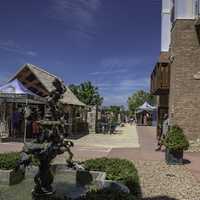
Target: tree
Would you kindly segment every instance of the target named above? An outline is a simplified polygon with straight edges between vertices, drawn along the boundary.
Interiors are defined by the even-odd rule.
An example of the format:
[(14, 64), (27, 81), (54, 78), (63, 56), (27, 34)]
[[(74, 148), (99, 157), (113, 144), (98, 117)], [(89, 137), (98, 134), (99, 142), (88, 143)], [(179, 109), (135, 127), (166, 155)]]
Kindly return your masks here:
[(153, 105), (155, 105), (155, 99), (153, 95), (152, 95), (148, 92), (142, 91), (144, 90), (140, 90), (136, 92), (132, 95), (132, 96), (128, 98), (128, 106), (130, 114), (134, 114), (137, 108), (140, 106), (146, 101), (150, 104)]
[(117, 115), (118, 113), (119, 115), (120, 111), (121, 107), (119, 106), (111, 105), (108, 109), (108, 111), (113, 113)]
[(121, 118), (120, 120), (124, 122), (125, 120), (125, 116), (127, 116), (127, 111), (126, 111), (124, 106), (111, 105), (111, 106), (104, 107), (103, 106), (102, 111), (105, 115), (105, 113), (109, 113), (111, 118), (111, 121), (114, 122), (118, 122), (119, 118), (119, 113)]
[(69, 87), (73, 93), (77, 96), (78, 99), (87, 105), (91, 105), (92, 106), (97, 105), (101, 105), (103, 101), (103, 97), (100, 96), (98, 89), (98, 87), (93, 86), (91, 82), (90, 81), (86, 81), (78, 85), (73, 85), (75, 84), (69, 85)]

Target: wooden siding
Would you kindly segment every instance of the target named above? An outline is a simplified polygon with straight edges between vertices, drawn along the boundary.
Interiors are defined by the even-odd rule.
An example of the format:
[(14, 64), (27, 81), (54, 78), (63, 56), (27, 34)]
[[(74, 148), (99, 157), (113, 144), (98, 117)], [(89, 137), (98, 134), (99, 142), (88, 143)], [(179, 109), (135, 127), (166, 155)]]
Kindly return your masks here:
[(151, 75), (151, 93), (154, 95), (168, 94), (169, 93), (170, 79), (170, 64), (168, 63), (157, 63)]

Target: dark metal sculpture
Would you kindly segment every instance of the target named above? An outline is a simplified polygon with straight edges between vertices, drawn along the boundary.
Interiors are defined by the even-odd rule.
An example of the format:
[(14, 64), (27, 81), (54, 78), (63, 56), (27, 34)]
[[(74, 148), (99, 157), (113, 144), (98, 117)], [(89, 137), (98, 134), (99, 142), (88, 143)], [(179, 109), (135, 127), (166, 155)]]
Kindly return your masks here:
[(69, 156), (67, 163), (69, 167), (76, 167), (72, 160), (73, 155), (70, 149), (73, 145), (73, 143), (64, 139), (63, 135), (65, 131), (65, 122), (64, 118), (65, 114), (63, 110), (63, 106), (59, 100), (62, 98), (64, 93), (65, 93), (66, 89), (63, 83), (56, 78), (53, 84), (55, 88), (50, 94), (48, 98), (47, 108), (46, 110), (45, 119), (39, 122), (41, 126), (42, 130), (40, 137), (35, 140), (31, 143), (25, 145), (21, 154), (21, 158), (17, 164), (16, 171), (19, 167), (24, 168), (30, 164), (32, 155), (39, 163), (39, 167), (38, 172), (34, 178), (35, 186), (33, 192), (33, 197), (36, 199), (40, 197), (47, 196), (47, 197), (53, 195), (55, 191), (53, 190), (52, 185), (54, 178), (53, 174), (51, 170), (51, 162), (56, 156), (65, 152), (68, 152)]

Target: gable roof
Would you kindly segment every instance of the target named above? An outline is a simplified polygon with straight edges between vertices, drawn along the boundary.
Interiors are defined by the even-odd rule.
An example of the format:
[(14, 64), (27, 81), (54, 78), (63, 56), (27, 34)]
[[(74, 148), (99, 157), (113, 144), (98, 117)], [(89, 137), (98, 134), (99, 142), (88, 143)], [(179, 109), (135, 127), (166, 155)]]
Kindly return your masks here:
[(64, 104), (74, 105), (83, 106), (87, 106), (77, 98), (69, 88), (70, 87), (66, 87), (66, 91), (63, 96), (63, 99), (60, 101)]
[(60, 78), (52, 74), (41, 68), (31, 64), (24, 64), (17, 72), (11, 80), (15, 79), (25, 68), (29, 69), (37, 78), (40, 82), (45, 88), (48, 92), (50, 92), (54, 89), (53, 82), (55, 78), (59, 79), (60, 81)]
[[(52, 74), (45, 70), (37, 66), (30, 64), (24, 64), (14, 76), (11, 80), (15, 79), (25, 68), (30, 70), (42, 85), (47, 91), (48, 93), (52, 91), (54, 89), (53, 82), (55, 79), (56, 78), (60, 80), (61, 80), (60, 78), (53, 74)], [(72, 92), (66, 85), (66, 89), (67, 89), (62, 100), (61, 100), (64, 104), (75, 105), (81, 106), (85, 106), (85, 104), (80, 101)]]

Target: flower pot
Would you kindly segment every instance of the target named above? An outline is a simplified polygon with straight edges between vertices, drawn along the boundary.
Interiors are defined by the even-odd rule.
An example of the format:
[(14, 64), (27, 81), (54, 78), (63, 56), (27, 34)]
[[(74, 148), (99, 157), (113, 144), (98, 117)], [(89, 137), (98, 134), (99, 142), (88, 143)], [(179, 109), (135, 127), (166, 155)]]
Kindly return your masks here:
[(165, 154), (165, 159), (167, 164), (172, 165), (182, 165), (183, 163), (183, 150), (174, 150), (166, 149)]

